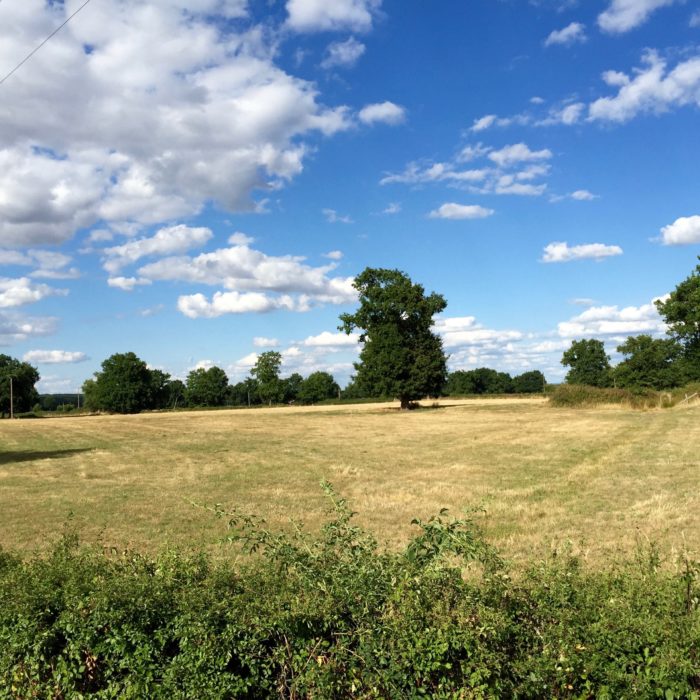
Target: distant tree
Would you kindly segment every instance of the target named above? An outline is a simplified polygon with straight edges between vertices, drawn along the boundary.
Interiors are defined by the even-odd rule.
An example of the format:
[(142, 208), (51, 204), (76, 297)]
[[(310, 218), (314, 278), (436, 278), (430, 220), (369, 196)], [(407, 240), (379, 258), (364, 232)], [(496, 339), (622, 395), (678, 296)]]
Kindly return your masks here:
[(151, 395), (152, 383), (151, 373), (146, 364), (132, 352), (114, 354), (102, 362), (102, 371), (95, 373), (93, 380), (87, 380), (83, 386), (86, 404), (89, 408), (110, 411), (118, 413), (136, 413), (150, 407), (152, 399)]
[(309, 375), (302, 383), (298, 395), (299, 400), (303, 403), (308, 404), (316, 403), (331, 398), (337, 398), (338, 394), (340, 390), (332, 375), (327, 372), (322, 371), (318, 371)]
[(457, 370), (448, 374), (447, 381), (444, 388), (444, 393), (449, 396), (463, 396), (477, 393), (475, 389), (475, 378), (472, 371)]
[(357, 382), (356, 377), (353, 376), (342, 392), (342, 398), (351, 400), (369, 398), (373, 396), (371, 393), (367, 393)]
[(426, 296), (423, 286), (413, 283), (406, 274), (397, 270), (367, 268), (355, 278), (353, 285), (359, 294), (360, 308), (354, 313), (340, 315), (341, 324), (339, 328), (349, 334), (358, 328), (361, 332), (360, 340), (363, 345), (359, 363), (355, 364), (356, 373), (355, 381), (362, 391), (375, 395), (391, 396), (400, 400), (402, 409), (408, 408), (412, 401), (428, 395), (438, 396), (446, 380), (446, 362), (441, 339), (432, 331), (433, 317), (445, 309), (446, 301), (441, 295), (434, 293)]
[(228, 396), (228, 404), (237, 406), (260, 405), (261, 401), (258, 390), (258, 383), (253, 377), (250, 377), (229, 387)]
[(683, 351), (681, 346), (673, 339), (654, 339), (649, 335), (641, 335), (633, 337), (628, 337), (626, 341), (616, 349), (627, 358), (615, 367), (614, 374), (617, 386), (628, 388), (638, 387), (656, 389), (665, 389), (679, 386), (682, 382), (682, 372), (678, 360)]
[(170, 381), (167, 386), (167, 408), (174, 408), (185, 405), (186, 401), (186, 386), (184, 382), (178, 379)]
[(537, 370), (532, 370), (516, 376), (513, 379), (513, 389), (515, 393), (523, 394), (532, 393), (543, 393), (546, 383), (545, 377), (541, 371)]
[(171, 378), (169, 374), (157, 369), (150, 371), (151, 380), (150, 393), (150, 403), (149, 408), (158, 409), (166, 408), (171, 405), (169, 401), (170, 395), (169, 386), (171, 382)]
[(562, 365), (571, 367), (566, 376), (566, 381), (571, 384), (577, 384), (601, 387), (611, 386), (611, 366), (602, 341), (594, 339), (586, 339), (573, 341), (570, 348), (564, 352), (561, 362)]
[(285, 403), (290, 403), (296, 401), (299, 396), (299, 392), (304, 381), (302, 375), (298, 373), (294, 373), (289, 377), (281, 380), (281, 385), (282, 401)]
[(186, 385), (186, 399), (189, 406), (221, 406), (226, 403), (228, 386), (228, 378), (223, 369), (215, 366), (207, 369), (201, 368), (195, 369), (188, 374)]
[(39, 381), (40, 376), (36, 368), (29, 364), (4, 354), (0, 354), (0, 416), (10, 415), (10, 377), (12, 381), (13, 410), (15, 413), (28, 412), (38, 401), (39, 396), (34, 385)]
[(667, 300), (656, 300), (656, 307), (668, 326), (668, 334), (682, 346), (682, 370), (686, 380), (700, 380), (700, 265), (697, 265), (694, 271), (671, 292)]
[(270, 405), (274, 402), (278, 402), (282, 400), (283, 395), (282, 386), (279, 375), (282, 359), (281, 354), (276, 351), (268, 351), (260, 354), (257, 359), (256, 363), (251, 370), (251, 375), (257, 379), (258, 385), (258, 392), (262, 400)]

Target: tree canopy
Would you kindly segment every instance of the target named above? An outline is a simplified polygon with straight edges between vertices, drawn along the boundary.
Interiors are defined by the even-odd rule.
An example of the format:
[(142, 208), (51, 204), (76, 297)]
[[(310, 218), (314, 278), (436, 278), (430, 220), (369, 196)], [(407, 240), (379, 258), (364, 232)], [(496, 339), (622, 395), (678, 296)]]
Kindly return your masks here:
[(357, 385), (371, 390), (371, 395), (390, 396), (400, 399), (402, 408), (407, 408), (411, 401), (430, 395), (439, 395), (446, 379), (446, 361), (441, 339), (432, 331), (433, 317), (444, 310), (447, 304), (443, 296), (435, 293), (426, 295), (422, 285), (413, 283), (406, 274), (398, 270), (368, 268), (355, 278), (353, 285), (359, 293), (360, 308), (353, 314), (341, 314), (339, 329), (349, 334), (356, 329), (360, 330), (360, 340), (363, 344), (359, 363), (355, 364)]
[(153, 377), (145, 362), (139, 358), (132, 352), (114, 354), (101, 363), (102, 371), (96, 372), (93, 380), (87, 380), (83, 386), (86, 404), (89, 408), (120, 413), (136, 413), (153, 406)]
[(0, 415), (11, 415), (10, 398), (10, 377), (12, 380), (13, 412), (25, 412), (30, 410), (34, 404), (38, 402), (38, 394), (34, 385), (39, 381), (40, 377), (38, 370), (30, 364), (0, 353)]
[(203, 368), (197, 368), (188, 374), (185, 394), (187, 402), (190, 406), (221, 406), (225, 404), (227, 399), (229, 386), (228, 377), (223, 369), (214, 366), (207, 369)]
[(574, 340), (570, 348), (564, 352), (561, 362), (562, 365), (571, 367), (566, 376), (566, 381), (571, 384), (579, 384), (600, 387), (610, 386), (611, 380), (611, 370), (608, 356), (602, 341), (594, 339)]
[(271, 403), (282, 400), (283, 388), (279, 376), (282, 359), (281, 353), (275, 351), (268, 351), (260, 354), (257, 359), (256, 363), (251, 370), (251, 375), (257, 379), (258, 387), (258, 392), (263, 402)]
[(627, 358), (614, 368), (614, 374), (617, 386), (625, 388), (635, 387), (657, 389), (663, 389), (672, 388), (682, 383), (682, 373), (677, 361), (682, 352), (681, 347), (674, 339), (654, 339), (649, 335), (629, 336), (626, 341), (616, 349)]
[(683, 372), (686, 378), (694, 380), (700, 379), (700, 263), (686, 279), (677, 285), (666, 300), (656, 300), (656, 307), (668, 326), (668, 334), (679, 343), (683, 351)]
[(318, 371), (312, 373), (302, 382), (298, 392), (298, 398), (302, 403), (309, 404), (316, 403), (330, 398), (334, 398), (338, 396), (340, 390), (338, 385), (330, 373), (322, 371)]

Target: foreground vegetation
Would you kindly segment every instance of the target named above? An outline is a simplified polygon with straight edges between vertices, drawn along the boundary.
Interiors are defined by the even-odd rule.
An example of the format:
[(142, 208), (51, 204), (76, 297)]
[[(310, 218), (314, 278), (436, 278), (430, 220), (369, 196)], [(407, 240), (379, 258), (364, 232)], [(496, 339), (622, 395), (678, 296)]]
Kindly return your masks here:
[(514, 578), (475, 522), (473, 513), (454, 521), (444, 514), (416, 524), (420, 531), (400, 553), (379, 551), (374, 538), (352, 524), (349, 507), (326, 486), (334, 511), (318, 535), (311, 537), (299, 526), (292, 535), (271, 531), (263, 520), (216, 509), (231, 524), (231, 539), (242, 555), (213, 563), (206, 555), (184, 556), (171, 553), (152, 559), (130, 552), (108, 554), (81, 547), (68, 535), (50, 555), (26, 560), (0, 553), (0, 697), (267, 698), (543, 698), (699, 698), (700, 689), (700, 619), (697, 563), (681, 557), (676, 571), (659, 570), (658, 555), (650, 548), (633, 560), (590, 572), (567, 553), (531, 567)]

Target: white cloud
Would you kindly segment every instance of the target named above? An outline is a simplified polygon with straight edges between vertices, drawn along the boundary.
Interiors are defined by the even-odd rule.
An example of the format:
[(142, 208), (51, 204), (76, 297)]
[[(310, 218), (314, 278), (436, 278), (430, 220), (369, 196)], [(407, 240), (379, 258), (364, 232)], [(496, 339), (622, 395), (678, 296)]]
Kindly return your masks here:
[(374, 15), (381, 5), (381, 0), (287, 0), (286, 7), (288, 14), (287, 25), (292, 29), (299, 32), (333, 31), (348, 30), (361, 32), (371, 29)]
[(535, 126), (544, 126), (561, 125), (570, 126), (579, 122), (586, 109), (586, 105), (579, 102), (575, 102), (556, 108), (550, 110), (548, 116), (535, 122)]
[(353, 67), (365, 52), (366, 46), (353, 37), (349, 37), (345, 42), (335, 42), (329, 45), (326, 50), (326, 55), (321, 63), (321, 68), (328, 69), (335, 67)]
[(342, 215), (338, 214), (336, 210), (328, 208), (322, 210), (322, 212), (329, 223), (337, 223), (350, 224), (354, 222), (351, 217), (346, 215)]
[(279, 340), (275, 338), (259, 337), (253, 337), (253, 343), (254, 347), (262, 348), (266, 348), (275, 347), (279, 346)]
[[(451, 187), (468, 191), (475, 194), (486, 194), (536, 196), (543, 194), (547, 187), (545, 183), (534, 183), (533, 180), (549, 175), (550, 165), (542, 162), (551, 158), (553, 154), (547, 149), (533, 151), (523, 143), (507, 146), (497, 151), (479, 144), (463, 148), (453, 162), (441, 162), (424, 164), (410, 163), (402, 173), (385, 175), (379, 182), (383, 185), (398, 183), (416, 185), (427, 183), (446, 182)], [(492, 162), (488, 167), (475, 169), (461, 170), (458, 165), (463, 161), (486, 157)]]
[(571, 193), (571, 198), (578, 201), (590, 201), (598, 198), (598, 196), (585, 189), (580, 189), (582, 190), (577, 190)]
[(543, 149), (539, 151), (532, 151), (524, 142), (507, 146), (499, 150), (490, 152), (487, 157), (501, 167), (506, 167), (514, 164), (539, 160), (546, 160), (552, 158), (552, 152), (548, 149)]
[(573, 22), (560, 30), (552, 31), (543, 44), (548, 47), (554, 45), (570, 45), (576, 43), (582, 43), (586, 41), (585, 26), (578, 22)]
[[(144, 266), (138, 271), (142, 278), (154, 281), (177, 281), (216, 286), (222, 286), (231, 291), (302, 295), (292, 306), (297, 309), (313, 303), (325, 303), (338, 304), (351, 302), (356, 299), (356, 292), (352, 287), (353, 278), (328, 276), (337, 267), (334, 262), (317, 268), (304, 263), (304, 258), (299, 256), (270, 256), (244, 245), (238, 245), (201, 254), (195, 257), (179, 256), (166, 258)], [(241, 301), (229, 296), (231, 303), (238, 306)], [(281, 304), (281, 309), (290, 304)]]
[(343, 254), (342, 252), (338, 250), (334, 250), (327, 253), (322, 256), (332, 260), (337, 261), (341, 260), (343, 258)]
[(183, 295), (178, 298), (177, 306), (179, 311), (186, 316), (193, 319), (200, 318), (214, 318), (225, 314), (264, 313), (283, 308), (287, 310), (294, 310), (294, 302), (290, 296), (274, 297), (258, 292), (249, 292), (243, 293), (235, 292), (216, 292), (210, 302), (203, 294)]
[(489, 217), (495, 213), (493, 209), (489, 209), (478, 205), (463, 205), (455, 203), (445, 203), (437, 209), (430, 212), (428, 216), (432, 218), (448, 219), (452, 220), (479, 219)]
[(35, 303), (49, 296), (60, 295), (64, 296), (68, 294), (67, 290), (56, 289), (44, 284), (37, 284), (33, 282), (27, 277), (20, 278), (0, 278), (0, 308), (13, 308)]
[(80, 274), (76, 267), (66, 268), (72, 260), (70, 256), (53, 251), (30, 249), (24, 252), (13, 250), (0, 249), (0, 265), (9, 265), (36, 267), (29, 275), (34, 278), (59, 279), (76, 279)]
[(690, 19), (689, 24), (690, 27), (700, 27), (700, 10), (698, 10), (693, 13)]
[(470, 130), (474, 132), (479, 132), (488, 129), (493, 126), (497, 119), (497, 115), (489, 114), (475, 120)]
[(624, 251), (618, 246), (598, 243), (570, 246), (565, 242), (554, 242), (549, 244), (545, 247), (542, 262), (549, 263), (558, 263), (586, 259), (601, 260), (607, 257), (622, 255)]
[(633, 78), (620, 73), (605, 72), (604, 77), (607, 83), (620, 88), (617, 95), (598, 99), (589, 106), (589, 119), (624, 123), (643, 113), (663, 113), (672, 108), (691, 104), (700, 105), (700, 57), (694, 57), (676, 65), (673, 70), (667, 72), (667, 62), (654, 52), (647, 52), (643, 58), (643, 67), (636, 70)]
[(553, 195), (549, 200), (553, 202), (558, 202), (569, 199), (577, 201), (592, 201), (599, 198), (599, 196), (585, 189), (580, 189), (564, 195)]
[(488, 329), (477, 323), (475, 317), (471, 316), (463, 317), (438, 317), (433, 328), (442, 337), (444, 348), (449, 349), (470, 347), (483, 349), (488, 348), (492, 350), (502, 349), (508, 344), (522, 340), (525, 336), (522, 332), (515, 330), (507, 330), (503, 331)]
[(236, 232), (228, 238), (228, 244), (235, 246), (241, 245), (242, 246), (247, 246), (252, 244), (255, 240), (255, 239), (242, 232)]
[[(230, 211), (255, 211), (254, 192), (282, 186), (300, 172), (308, 150), (303, 139), (315, 132), (331, 135), (352, 126), (348, 108), (320, 105), (316, 85), (286, 73), (275, 65), (277, 36), (261, 27), (225, 21), (245, 14), (246, 3), (229, 0), (166, 1), (104, 0), (87, 8), (3, 85), (3, 103), (13, 107), (0, 112), (0, 246), (33, 246), (65, 242), (78, 230), (102, 220), (106, 229), (125, 223), (156, 224), (197, 213), (210, 202)], [(4, 21), (0, 26), (0, 64), (15, 65), (32, 45), (37, 45), (70, 12), (71, 3), (46, 3), (41, 0), (3, 4)], [(320, 11), (336, 17), (339, 5), (373, 9), (376, 3), (346, 2), (319, 2)], [(51, 109), (37, 109), (37, 104), (51, 105)], [(309, 7), (308, 1), (295, 4)]]
[(332, 333), (325, 331), (317, 335), (308, 337), (303, 341), (303, 345), (308, 347), (327, 348), (354, 347), (358, 345), (359, 341), (359, 334), (353, 333), (349, 335), (343, 332)]
[(103, 253), (107, 258), (103, 266), (109, 273), (115, 273), (123, 267), (134, 263), (143, 257), (150, 256), (170, 255), (185, 252), (193, 248), (200, 247), (212, 238), (213, 234), (210, 229), (201, 227), (193, 228), (183, 225), (178, 225), (160, 229), (153, 237), (132, 240), (122, 245), (104, 249)]
[(151, 284), (151, 281), (145, 278), (139, 277), (140, 278), (132, 277), (117, 276), (108, 278), (107, 283), (110, 287), (121, 289), (124, 291), (132, 291), (137, 286), (147, 286)]
[(372, 125), (378, 123), (382, 123), (390, 125), (396, 125), (402, 123), (405, 119), (406, 113), (404, 108), (390, 101), (386, 101), (381, 103), (369, 104), (360, 110), (358, 117), (363, 124)]
[(610, 33), (623, 33), (642, 25), (653, 12), (660, 8), (673, 4), (676, 0), (611, 0), (609, 7), (597, 17), (599, 26), (603, 31)]
[(663, 245), (681, 245), (696, 244), (700, 243), (700, 215), (696, 215), (688, 217), (681, 217), (677, 219), (671, 224), (664, 226), (661, 230)]
[(568, 321), (558, 323), (558, 335), (563, 338), (577, 338), (591, 336), (618, 336), (622, 338), (630, 334), (649, 333), (659, 334), (665, 332), (665, 325), (659, 315), (654, 302), (637, 307), (631, 306), (620, 309), (618, 306), (593, 306)]
[(393, 202), (388, 205), (382, 212), (383, 214), (390, 215), (396, 214), (401, 212), (401, 204)]
[(50, 335), (56, 331), (58, 319), (51, 317), (23, 317), (16, 314), (4, 312), (0, 311), (0, 345), (10, 345), (14, 343), (23, 341), (31, 337)]
[(59, 350), (34, 350), (26, 352), (23, 358), (25, 362), (40, 364), (58, 364), (77, 363), (85, 361), (89, 359), (85, 353), (81, 352), (74, 352)]

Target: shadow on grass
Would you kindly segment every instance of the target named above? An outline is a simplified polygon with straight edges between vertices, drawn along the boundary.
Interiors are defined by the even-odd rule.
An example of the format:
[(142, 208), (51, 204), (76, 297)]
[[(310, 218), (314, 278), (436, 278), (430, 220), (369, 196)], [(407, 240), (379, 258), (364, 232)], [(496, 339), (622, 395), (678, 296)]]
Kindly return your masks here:
[(0, 452), (0, 465), (5, 465), (31, 461), (69, 457), (78, 454), (91, 451), (94, 448), (78, 448), (74, 449), (66, 449), (42, 451), (3, 452)]

